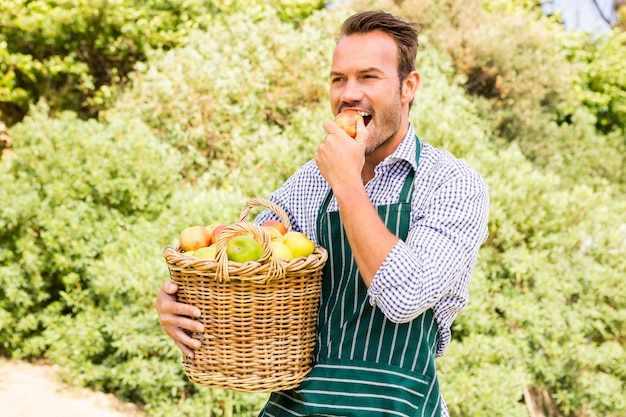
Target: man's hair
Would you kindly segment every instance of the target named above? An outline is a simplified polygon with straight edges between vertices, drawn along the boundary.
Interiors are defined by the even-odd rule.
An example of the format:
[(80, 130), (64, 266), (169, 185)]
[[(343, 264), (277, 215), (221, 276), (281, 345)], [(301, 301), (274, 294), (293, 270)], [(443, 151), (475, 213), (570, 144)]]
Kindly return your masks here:
[(407, 22), (398, 17), (382, 11), (367, 11), (350, 16), (343, 24), (340, 33), (340, 37), (356, 34), (364, 34), (376, 31), (381, 31), (387, 34), (393, 38), (398, 48), (398, 72), (400, 83), (402, 83), (409, 73), (415, 70), (415, 64), (418, 46), (419, 46), (418, 37), (420, 29), (419, 25), (411, 22)]

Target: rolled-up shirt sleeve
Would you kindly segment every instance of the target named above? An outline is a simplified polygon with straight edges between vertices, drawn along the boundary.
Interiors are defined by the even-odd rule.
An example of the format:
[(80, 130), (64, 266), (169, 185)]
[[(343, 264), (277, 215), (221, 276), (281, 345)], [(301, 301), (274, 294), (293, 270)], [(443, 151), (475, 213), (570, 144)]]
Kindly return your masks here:
[(487, 187), (483, 179), (471, 169), (457, 173), (453, 178), (433, 188), (426, 196), (414, 197), (417, 205), (412, 215), (412, 222), (406, 241), (399, 240), (390, 252), (377, 272), (368, 290), (370, 303), (378, 307), (389, 320), (400, 323), (412, 320), (430, 308), (434, 310), (439, 328), (439, 350), (443, 351), (449, 342), (451, 324), (461, 309), (467, 304), (469, 296), (468, 286), (478, 251), (488, 234), (487, 221), (489, 206)]

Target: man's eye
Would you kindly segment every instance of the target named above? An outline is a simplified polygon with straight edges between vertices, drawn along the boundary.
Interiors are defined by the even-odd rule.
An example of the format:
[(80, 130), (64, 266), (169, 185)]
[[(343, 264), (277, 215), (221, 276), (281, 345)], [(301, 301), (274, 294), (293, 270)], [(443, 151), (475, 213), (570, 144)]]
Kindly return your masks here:
[(344, 80), (344, 78), (340, 77), (333, 77), (335, 78), (331, 78), (331, 83), (335, 83), (340, 82)]

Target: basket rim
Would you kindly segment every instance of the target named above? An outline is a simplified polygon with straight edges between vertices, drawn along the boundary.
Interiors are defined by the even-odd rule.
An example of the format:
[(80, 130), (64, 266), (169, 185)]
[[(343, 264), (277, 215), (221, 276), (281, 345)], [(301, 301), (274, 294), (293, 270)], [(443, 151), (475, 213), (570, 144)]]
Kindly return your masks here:
[[(247, 221), (248, 216), (253, 208), (261, 206), (273, 211), (284, 224), (289, 233), (293, 231), (288, 215), (281, 207), (267, 199), (259, 198), (252, 198), (242, 207), (239, 222), (229, 224), (220, 234), (216, 246), (216, 254), (215, 259), (205, 258), (199, 258), (184, 253), (179, 243), (175, 246), (169, 246), (163, 249), (163, 255), (170, 269), (170, 275), (173, 270), (194, 274), (211, 275), (219, 282), (229, 281), (233, 276), (237, 279), (244, 279), (248, 276), (250, 280), (267, 282), (282, 278), (289, 273), (294, 273), (305, 270), (315, 271), (323, 268), (328, 258), (328, 252), (318, 244), (314, 245), (313, 253), (307, 256), (303, 256), (288, 260), (274, 257), (273, 252), (272, 238), (266, 229), (252, 222)], [(263, 252), (260, 260), (241, 263), (229, 260), (226, 253), (227, 243), (230, 238), (241, 232), (250, 233), (261, 243)]]
[[(216, 280), (221, 281), (217, 276), (219, 263), (216, 259), (202, 258), (198, 258), (185, 254), (180, 247), (168, 246), (163, 250), (163, 254), (169, 269), (188, 274), (196, 274), (204, 276), (210, 276)], [(316, 244), (314, 251), (311, 255), (304, 257), (304, 256), (290, 260), (282, 259), (278, 259), (285, 273), (283, 276), (304, 271), (309, 272), (314, 272), (324, 267), (328, 258), (328, 253), (326, 249)], [(254, 261), (250, 261), (243, 263), (228, 261), (227, 269), (229, 276), (228, 280), (233, 279), (244, 280), (248, 279), (256, 281), (268, 282), (274, 279), (280, 279), (280, 277), (275, 277), (272, 279), (265, 278), (261, 279), (259, 277), (267, 273), (270, 264)]]

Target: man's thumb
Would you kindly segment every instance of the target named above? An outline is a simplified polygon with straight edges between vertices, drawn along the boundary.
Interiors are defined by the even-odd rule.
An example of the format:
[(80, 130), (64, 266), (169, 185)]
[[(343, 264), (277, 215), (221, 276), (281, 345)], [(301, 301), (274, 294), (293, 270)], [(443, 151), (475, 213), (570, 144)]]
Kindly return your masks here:
[(365, 147), (369, 134), (369, 132), (366, 127), (363, 121), (358, 119), (357, 124), (356, 135), (355, 140), (361, 144)]

